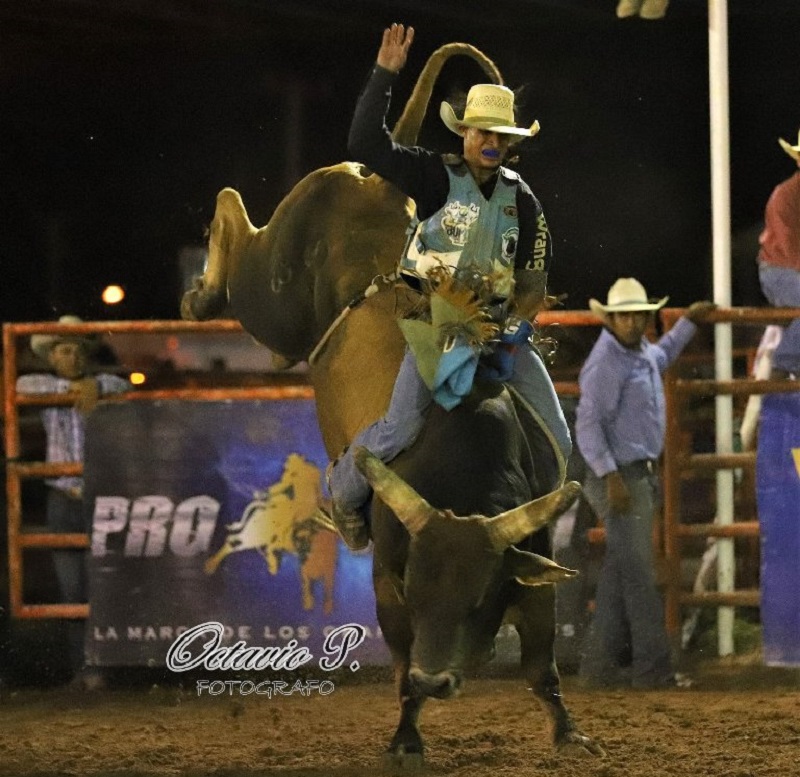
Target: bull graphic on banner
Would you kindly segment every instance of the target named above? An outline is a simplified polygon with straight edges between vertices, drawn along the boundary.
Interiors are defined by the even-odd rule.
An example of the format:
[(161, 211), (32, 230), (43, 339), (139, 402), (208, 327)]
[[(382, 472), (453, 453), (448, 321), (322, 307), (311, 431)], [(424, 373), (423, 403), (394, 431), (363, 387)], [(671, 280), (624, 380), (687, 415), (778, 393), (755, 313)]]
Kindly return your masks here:
[(295, 452), (287, 457), (281, 478), (265, 490), (253, 492), (254, 498), (245, 508), (239, 520), (228, 525), (226, 538), (217, 552), (207, 559), (204, 568), (206, 574), (213, 574), (224, 559), (231, 554), (247, 551), (256, 551), (264, 558), (270, 575), (278, 575), (284, 555), (293, 554), (299, 559), (304, 610), (311, 610), (315, 607), (314, 583), (322, 582), (324, 613), (331, 614), (334, 604), (334, 589), (338, 543), (336, 535), (322, 528), (314, 517), (323, 502), (320, 468)]
[(225, 644), (241, 640), (254, 647), (284, 649), (292, 640), (315, 656), (323, 654), (327, 636), (346, 624), (358, 624), (366, 635), (352, 655), (360, 664), (385, 664), (389, 659), (377, 621), (374, 593), (371, 586), (372, 554), (352, 554), (335, 534), (322, 528), (313, 517), (328, 498), (322, 477), (328, 460), (320, 435), (314, 402), (309, 396), (265, 400), (111, 403), (98, 407), (87, 420), (85, 479), (86, 521), (93, 527), (89, 571), (91, 606), (87, 627), (86, 658), (91, 665), (162, 665), (174, 639), (201, 623), (222, 623)]

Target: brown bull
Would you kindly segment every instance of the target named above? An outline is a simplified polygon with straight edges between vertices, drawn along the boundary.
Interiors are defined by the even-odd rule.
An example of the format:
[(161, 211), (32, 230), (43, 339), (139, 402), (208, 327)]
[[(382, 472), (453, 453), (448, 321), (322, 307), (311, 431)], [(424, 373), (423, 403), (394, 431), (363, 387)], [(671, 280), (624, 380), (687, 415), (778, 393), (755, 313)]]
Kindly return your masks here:
[[(390, 464), (404, 481), (386, 486), (386, 468), (361, 452), (359, 461), (380, 499), (373, 501), (373, 577), (381, 629), (392, 654), (402, 718), (386, 753), (390, 765), (413, 768), (423, 763), (423, 744), (417, 721), (426, 697), (446, 698), (458, 690), (464, 670), (491, 657), (494, 637), (505, 617), (516, 625), (522, 646), (521, 662), (533, 694), (545, 710), (557, 748), (599, 755), (601, 748), (575, 726), (562, 701), (553, 651), (555, 624), (553, 582), (571, 574), (546, 558), (549, 548), (546, 525), (578, 495), (575, 483), (540, 499), (544, 478), (530, 421), (507, 389), (478, 381), (474, 393), (450, 414), (435, 405), (417, 443)], [(211, 233), (208, 271), (184, 298), (181, 311), (185, 318), (208, 318), (221, 312), (227, 302), (246, 330), (290, 363), (309, 359), (321, 430), (329, 456), (336, 455), (360, 430), (385, 412), (405, 345), (395, 318), (414, 301), (408, 292), (383, 282), (379, 291), (343, 318), (339, 313), (379, 275), (393, 271), (401, 253), (412, 204), (393, 187), (358, 164), (346, 163), (313, 172), (286, 197), (264, 229), (252, 227), (237, 192), (221, 191)], [(414, 144), (437, 75), (446, 59), (456, 53), (475, 58), (494, 82), (503, 83), (494, 65), (472, 47), (454, 43), (437, 51), (426, 66), (393, 134), (396, 142)]]

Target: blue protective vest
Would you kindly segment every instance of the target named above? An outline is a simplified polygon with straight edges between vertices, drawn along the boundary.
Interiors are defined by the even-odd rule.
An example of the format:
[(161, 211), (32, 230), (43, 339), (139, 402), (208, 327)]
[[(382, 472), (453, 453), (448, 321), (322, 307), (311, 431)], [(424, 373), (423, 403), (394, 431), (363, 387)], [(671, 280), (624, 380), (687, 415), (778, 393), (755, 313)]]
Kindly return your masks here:
[(431, 268), (444, 264), (452, 270), (472, 268), (481, 273), (492, 275), (496, 297), (506, 298), (511, 295), (515, 259), (519, 235), (516, 194), (519, 175), (502, 166), (491, 198), (486, 200), (464, 162), (446, 165), (450, 188), (446, 202), (442, 208), (425, 220), (411, 225), (413, 231), (400, 264), (400, 271), (423, 279)]

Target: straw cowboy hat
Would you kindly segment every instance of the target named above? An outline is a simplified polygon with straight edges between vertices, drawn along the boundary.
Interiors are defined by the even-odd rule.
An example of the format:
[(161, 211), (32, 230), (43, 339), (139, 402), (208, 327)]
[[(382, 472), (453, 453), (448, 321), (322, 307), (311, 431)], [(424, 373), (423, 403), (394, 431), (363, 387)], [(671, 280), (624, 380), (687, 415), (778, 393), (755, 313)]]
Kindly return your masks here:
[(525, 137), (531, 137), (538, 133), (540, 127), (537, 120), (528, 128), (517, 127), (514, 114), (514, 92), (506, 86), (491, 84), (478, 84), (471, 87), (468, 93), (463, 118), (459, 119), (451, 105), (443, 100), (440, 107), (440, 116), (448, 129), (459, 135), (463, 135), (462, 127), (475, 127), (483, 130), (516, 136), (511, 139), (512, 143), (521, 141)]
[(798, 131), (798, 141), (797, 145), (793, 146), (782, 138), (778, 138), (778, 142), (786, 153), (793, 158), (796, 162), (800, 163), (800, 131)]
[[(54, 334), (35, 334), (31, 336), (31, 348), (37, 356), (46, 361), (53, 346), (60, 342), (77, 342), (82, 344), (89, 353), (98, 346), (97, 338), (93, 336), (84, 336), (72, 334), (68, 335)], [(58, 323), (69, 324), (79, 324), (84, 323), (82, 319), (74, 315), (64, 315), (59, 318)]]
[(604, 305), (596, 299), (590, 299), (589, 306), (592, 311), (605, 322), (609, 313), (624, 312), (648, 312), (657, 310), (664, 306), (670, 297), (666, 296), (657, 301), (651, 301), (647, 296), (645, 289), (639, 281), (633, 278), (620, 278), (610, 288), (607, 297), (607, 303)]

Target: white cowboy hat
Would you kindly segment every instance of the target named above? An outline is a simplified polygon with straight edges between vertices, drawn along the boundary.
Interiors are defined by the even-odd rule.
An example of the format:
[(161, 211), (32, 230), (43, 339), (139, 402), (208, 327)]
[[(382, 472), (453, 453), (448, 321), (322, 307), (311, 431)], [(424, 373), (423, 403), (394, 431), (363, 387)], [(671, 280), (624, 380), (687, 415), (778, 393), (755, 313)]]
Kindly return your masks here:
[(800, 163), (800, 130), (798, 133), (798, 141), (797, 145), (793, 146), (782, 138), (778, 138), (778, 142), (786, 153), (793, 158), (796, 162)]
[[(72, 342), (79, 342), (89, 351), (93, 350), (98, 344), (96, 336), (84, 336), (72, 334), (68, 335), (54, 334), (35, 334), (31, 336), (31, 349), (38, 357), (46, 361), (53, 346), (58, 343), (67, 341)], [(79, 324), (84, 323), (82, 319), (74, 315), (64, 315), (59, 318), (58, 323), (69, 324)]]
[(633, 278), (620, 278), (610, 288), (607, 297), (607, 303), (604, 305), (595, 299), (590, 299), (589, 304), (590, 309), (598, 316), (605, 321), (608, 313), (623, 312), (648, 312), (657, 310), (664, 306), (670, 297), (666, 296), (657, 301), (651, 301), (647, 296), (645, 289), (639, 281)]
[(530, 128), (521, 128), (516, 126), (514, 111), (514, 92), (506, 86), (492, 84), (478, 84), (471, 87), (468, 93), (463, 118), (459, 119), (451, 105), (443, 100), (440, 107), (440, 116), (448, 129), (459, 135), (463, 135), (463, 127), (474, 127), (488, 131), (519, 136), (512, 139), (512, 143), (537, 134), (540, 128), (538, 121), (534, 121)]

